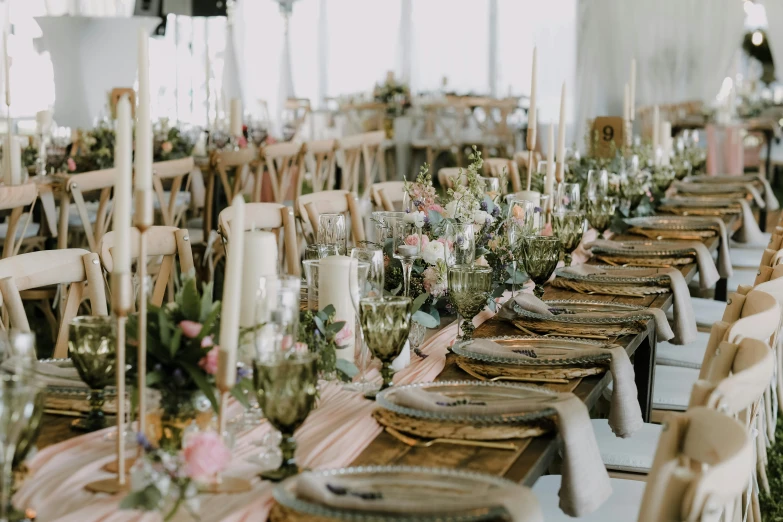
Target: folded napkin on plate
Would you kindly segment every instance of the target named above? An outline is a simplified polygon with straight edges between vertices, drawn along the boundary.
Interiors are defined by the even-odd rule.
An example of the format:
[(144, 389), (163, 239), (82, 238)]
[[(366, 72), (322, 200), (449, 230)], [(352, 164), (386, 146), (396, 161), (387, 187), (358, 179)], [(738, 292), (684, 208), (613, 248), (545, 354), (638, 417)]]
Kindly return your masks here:
[(517, 398), (497, 399), (488, 404), (482, 401), (469, 401), (452, 398), (447, 395), (417, 387), (411, 388), (401, 388), (394, 391), (394, 400), (398, 405), (422, 411), (437, 412), (447, 412), (451, 414), (469, 415), (486, 414), (509, 414), (529, 412), (531, 403), (530, 399)]
[(732, 192), (743, 190), (751, 194), (756, 205), (762, 208), (766, 208), (766, 202), (755, 186), (749, 182), (730, 182), (718, 184), (706, 184), (692, 183), (677, 181), (671, 185), (677, 192), (685, 194), (706, 194), (718, 196), (722, 193)]
[(746, 175), (734, 176), (729, 175), (707, 176), (708, 175), (688, 176), (682, 180), (686, 182), (710, 184), (744, 182), (752, 182), (757, 181), (762, 184), (764, 191), (764, 199), (766, 207), (768, 211), (774, 211), (780, 209), (779, 201), (777, 200), (769, 182), (764, 175), (758, 174), (750, 174)]
[[(613, 312), (612, 316), (618, 318), (630, 315), (641, 315), (646, 314), (652, 316), (655, 322), (657, 339), (661, 341), (668, 341), (674, 337), (674, 333), (670, 326), (663, 310), (655, 308), (648, 308), (643, 310), (624, 312)], [(518, 306), (527, 311), (544, 315), (553, 315), (546, 303), (531, 294), (518, 294), (514, 300)], [(498, 314), (500, 318), (507, 320), (513, 320), (518, 318), (512, 307), (512, 301), (508, 300), (503, 306)], [(569, 314), (569, 318), (590, 317), (606, 317), (607, 313), (588, 312), (583, 313)]]
[[(619, 437), (628, 437), (643, 426), (643, 421), (640, 406), (638, 401), (634, 370), (626, 351), (621, 345), (608, 345), (603, 347), (587, 347), (579, 349), (579, 354), (583, 356), (604, 354), (608, 352), (611, 356), (610, 371), (613, 377), (615, 391), (612, 396), (609, 418), (609, 424), (613, 432)], [(513, 346), (506, 346), (487, 339), (475, 339), (470, 345), (470, 350), (480, 353), (519, 359), (523, 361), (531, 358), (523, 354), (513, 351)], [(570, 356), (576, 355), (570, 352)]]
[(743, 243), (760, 244), (764, 244), (767, 240), (761, 231), (751, 208), (748, 202), (744, 200), (738, 200), (742, 210), (742, 225), (735, 235), (736, 241)]
[(622, 242), (607, 240), (596, 240), (585, 246), (591, 248), (596, 246), (620, 251), (625, 250), (629, 252), (640, 253), (647, 251), (658, 251), (664, 248), (670, 248), (687, 249), (695, 251), (699, 273), (700, 285), (704, 290), (710, 288), (721, 278), (711, 254), (705, 245), (699, 241), (664, 241), (652, 242), (649, 244), (639, 244), (629, 245)]
[[(561, 489), (559, 494), (561, 509), (570, 516), (582, 516), (593, 512), (612, 494), (608, 475), (601, 458), (586, 406), (578, 397), (571, 393), (560, 393), (548, 404), (558, 412), (557, 423), (563, 446), (563, 459)], [(421, 388), (397, 389), (395, 396), (397, 404), (427, 411), (446, 411), (459, 414), (494, 413), (508, 413), (522, 410), (515, 409), (515, 405), (523, 406), (527, 401), (523, 399), (512, 399), (487, 405), (465, 403), (438, 393), (429, 392)], [(638, 401), (635, 391), (632, 396), (634, 401)], [(629, 382), (634, 382), (632, 374)]]
[(310, 472), (303, 472), (295, 481), (295, 492), (298, 497), (329, 507), (367, 512), (432, 514), (457, 512), (474, 509), (501, 506), (506, 509), (514, 522), (544, 522), (538, 501), (529, 488), (510, 484), (506, 487), (497, 487), (470, 495), (461, 490), (449, 490), (448, 485), (441, 482), (431, 483), (432, 489), (438, 489), (436, 497), (431, 494), (416, 496), (409, 483), (397, 488), (394, 482), (390, 482), (387, 491), (380, 491), (360, 479), (347, 476), (320, 476)]
[(638, 268), (610, 269), (585, 264), (568, 267), (563, 271), (583, 276), (598, 275), (609, 277), (648, 277), (658, 275), (666, 275), (669, 279), (674, 303), (674, 337), (669, 341), (673, 344), (688, 344), (696, 339), (698, 329), (688, 286), (681, 272), (675, 268)]

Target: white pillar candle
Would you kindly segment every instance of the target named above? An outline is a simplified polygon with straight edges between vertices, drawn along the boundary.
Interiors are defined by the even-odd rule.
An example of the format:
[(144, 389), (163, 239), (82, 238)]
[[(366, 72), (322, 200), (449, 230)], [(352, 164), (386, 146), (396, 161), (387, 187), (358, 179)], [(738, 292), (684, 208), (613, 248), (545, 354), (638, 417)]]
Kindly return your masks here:
[(630, 121), (630, 87), (627, 82), (624, 87), (624, 94), (623, 117), (623, 121)]
[[(259, 230), (244, 231), (244, 261), (242, 265), (242, 292), (240, 315), (240, 325), (246, 328), (256, 326), (257, 293), (260, 279), (264, 276), (277, 275), (278, 256), (276, 235), (270, 232)], [(231, 227), (231, 238), (242, 232), (235, 229), (232, 222)]]
[[(5, 137), (3, 148), (3, 169), (4, 183), (7, 185), (18, 185), (22, 183), (21, 153), (21, 144), (15, 135), (9, 130)], [(9, 119), (9, 126), (12, 124)]]
[(235, 137), (242, 136), (243, 125), (242, 108), (241, 100), (237, 98), (232, 98), (230, 102), (230, 134)]
[(557, 175), (556, 175), (558, 182), (564, 181), (565, 153), (566, 116), (566, 83), (563, 82), (561, 93), (558, 133), (557, 154)]
[(670, 165), (671, 147), (671, 123), (668, 121), (662, 121), (660, 127), (660, 143), (663, 150), (662, 159), (664, 165)]
[[(536, 142), (536, 120), (536, 94), (537, 72), (537, 48), (534, 47), (533, 52), (531, 81), (530, 100), (528, 115), (528, 126), (527, 145), (529, 150), (534, 150)], [(528, 168), (532, 169), (535, 167), (529, 164)]]
[(526, 190), (515, 193), (515, 195), (518, 199), (530, 201), (537, 207), (540, 207), (540, 193), (535, 191), (529, 190)]
[(544, 194), (552, 195), (553, 190), (555, 175), (555, 149), (554, 128), (552, 123), (550, 121), (548, 132), (547, 155), (547, 168), (544, 189)]
[[(319, 308), (322, 309), (331, 304), (335, 309), (335, 322), (345, 321), (346, 327), (355, 333), (356, 323), (356, 316), (350, 294), (350, 278), (351, 264), (357, 261), (347, 256), (329, 256), (320, 260), (318, 272), (319, 278), (318, 284)], [(350, 336), (345, 348), (337, 351), (338, 358), (354, 361), (354, 337)]]
[(138, 99), (136, 133), (135, 162), (135, 190), (152, 190), (152, 166), (153, 158), (152, 149), (153, 141), (150, 111), (150, 91), (148, 35), (145, 29), (140, 28), (138, 34)]
[(630, 108), (630, 120), (633, 121), (635, 120), (635, 106), (636, 84), (636, 59), (632, 58), (631, 62), (630, 83), (630, 95), (629, 99), (630, 105), (629, 110)]
[[(244, 255), (244, 233), (233, 233), (229, 242), (228, 247), (222, 302), (220, 333), (219, 365), (217, 377), (217, 385), (220, 390), (225, 391), (232, 389), (236, 381), (236, 367), (239, 329), (242, 266)], [(234, 215), (231, 226), (234, 231), (244, 231), (245, 205), (242, 194), (235, 196), (233, 201)]]
[(52, 123), (52, 111), (48, 110), (43, 110), (36, 113), (36, 120), (38, 131), (42, 134), (48, 134), (50, 131)]
[(656, 104), (653, 109), (653, 128), (652, 132), (653, 150), (654, 154), (660, 144), (660, 117), (659, 108)]
[(130, 274), (131, 258), (131, 189), (132, 170), (131, 161), (132, 155), (131, 148), (132, 138), (130, 101), (127, 96), (122, 96), (117, 105), (117, 127), (115, 147), (115, 162), (116, 176), (114, 196), (114, 205), (113, 228), (116, 234), (116, 241), (113, 252), (113, 258), (114, 272), (121, 274)]

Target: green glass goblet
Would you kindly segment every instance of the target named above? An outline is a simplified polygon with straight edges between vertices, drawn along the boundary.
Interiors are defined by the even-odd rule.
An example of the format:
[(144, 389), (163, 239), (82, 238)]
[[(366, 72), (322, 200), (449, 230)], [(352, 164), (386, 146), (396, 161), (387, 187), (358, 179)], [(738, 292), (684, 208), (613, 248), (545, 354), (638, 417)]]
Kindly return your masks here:
[(523, 254), (521, 258), (523, 268), (528, 275), (535, 284), (534, 294), (540, 298), (544, 292), (543, 286), (549, 279), (556, 268), (559, 260), (562, 246), (559, 238), (554, 236), (529, 236), (521, 239)]
[[(406, 297), (395, 296), (391, 297), (370, 297), (361, 299), (359, 303), (360, 309), (360, 319), (366, 343), (372, 355), (382, 363), (381, 372), (383, 382), (379, 391), (391, 387), (393, 371), (391, 367), (392, 362), (400, 355), (408, 338), (411, 326), (412, 304), (412, 299)], [(377, 392), (371, 391), (364, 395), (369, 399), (374, 399)]]
[(600, 235), (608, 228), (615, 213), (617, 202), (615, 197), (599, 196), (587, 202), (587, 207), (586, 216), (590, 225), (598, 231)]
[(315, 405), (317, 392), (317, 354), (306, 352), (272, 352), (264, 354), (253, 361), (253, 383), (259, 405), (269, 423), (281, 433), (280, 449), (282, 454), (282, 462), (279, 468), (261, 473), (262, 478), (276, 482), (297, 474), (301, 472), (294, 458), (296, 443), (294, 433), (303, 423)]
[(449, 298), (459, 314), (461, 336), (457, 335), (460, 340), (469, 340), (473, 338), (474, 326), (472, 320), (486, 305), (492, 288), (492, 269), (488, 267), (465, 265), (456, 265), (449, 268), (448, 273), (448, 280)]
[(565, 266), (570, 266), (572, 261), (572, 253), (579, 245), (582, 239), (585, 227), (585, 217), (583, 212), (579, 211), (570, 211), (568, 212), (561, 212), (553, 214), (552, 221), (553, 234), (561, 241), (564, 257)]
[(69, 355), (81, 379), (90, 389), (88, 400), (91, 408), (87, 417), (74, 421), (72, 429), (85, 432), (94, 431), (105, 428), (107, 424), (103, 410), (105, 400), (104, 389), (115, 382), (116, 362), (116, 342), (115, 319), (105, 316), (81, 316), (73, 319), (69, 325)]

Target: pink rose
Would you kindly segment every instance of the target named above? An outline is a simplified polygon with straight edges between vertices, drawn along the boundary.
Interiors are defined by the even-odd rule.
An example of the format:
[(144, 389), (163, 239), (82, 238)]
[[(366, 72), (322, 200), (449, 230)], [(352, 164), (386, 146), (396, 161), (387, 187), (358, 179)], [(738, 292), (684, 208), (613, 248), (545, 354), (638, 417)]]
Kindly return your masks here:
[(197, 481), (207, 481), (226, 468), (231, 457), (231, 453), (216, 432), (201, 432), (194, 434), (188, 438), (182, 452), (185, 463), (185, 471), (188, 477)]
[(77, 168), (76, 163), (73, 158), (69, 157), (66, 162), (68, 171), (70, 172), (74, 172)]
[(294, 351), (298, 353), (306, 353), (310, 350), (307, 343), (300, 342), (296, 342), (294, 346), (293, 351)]
[(186, 338), (197, 338), (202, 328), (202, 324), (194, 321), (184, 320), (179, 323), (179, 326)]
[(218, 370), (219, 347), (216, 344), (207, 354), (200, 359), (198, 364), (200, 368), (204, 370), (207, 374), (211, 375), (215, 375)]
[[(418, 245), (419, 239), (419, 235), (413, 234), (408, 236), (405, 240), (405, 244), (414, 246)], [(429, 242), (429, 238), (425, 235), (422, 234), (421, 239), (422, 237), (422, 243), (421, 248), (424, 248)]]
[(169, 141), (164, 141), (161, 145), (161, 150), (165, 153), (170, 153), (173, 149), (173, 144)]
[(430, 211), (434, 211), (438, 213), (443, 214), (445, 213), (444, 209), (438, 204), (434, 203), (429, 205), (428, 210)]
[(350, 340), (352, 339), (354, 334), (347, 324), (335, 335), (335, 343), (339, 346), (343, 346), (347, 345)]

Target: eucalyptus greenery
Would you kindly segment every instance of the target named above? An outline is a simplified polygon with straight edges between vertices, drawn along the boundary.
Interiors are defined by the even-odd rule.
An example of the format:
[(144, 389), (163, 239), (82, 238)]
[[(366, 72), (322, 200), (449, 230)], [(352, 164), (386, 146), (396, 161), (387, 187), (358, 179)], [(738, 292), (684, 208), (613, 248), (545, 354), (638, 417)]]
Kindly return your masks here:
[(329, 305), (322, 310), (316, 311), (305, 310), (300, 312), (298, 342), (306, 344), (309, 351), (318, 354), (319, 358), (318, 363), (319, 374), (324, 375), (336, 374), (339, 379), (348, 383), (359, 370), (348, 361), (337, 357), (337, 351), (344, 348), (337, 344), (337, 335), (346, 325), (345, 321), (335, 321), (336, 310), (333, 305)]

